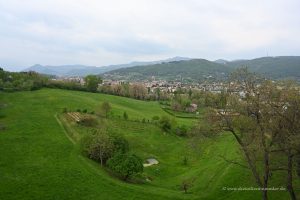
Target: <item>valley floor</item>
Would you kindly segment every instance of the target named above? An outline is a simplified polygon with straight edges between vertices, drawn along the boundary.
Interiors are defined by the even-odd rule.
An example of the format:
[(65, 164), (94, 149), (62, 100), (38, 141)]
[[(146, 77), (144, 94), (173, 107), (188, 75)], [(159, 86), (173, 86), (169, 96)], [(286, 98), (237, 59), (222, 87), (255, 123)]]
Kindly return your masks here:
[[(134, 120), (150, 119), (154, 116), (168, 115), (157, 102), (148, 102), (109, 95), (53, 89), (44, 89), (31, 92), (0, 93), (0, 101), (5, 105), (1, 114), (0, 122), (6, 125), (6, 130), (0, 131), (0, 199), (26, 199), (30, 200), (37, 199), (49, 200), (56, 199), (100, 199), (104, 200), (123, 199), (153, 200), (168, 199), (260, 199), (260, 193), (256, 191), (234, 191), (224, 190), (224, 187), (256, 187), (249, 170), (227, 162), (220, 158), (220, 154), (232, 159), (239, 159), (238, 154), (239, 149), (230, 135), (224, 134), (215, 141), (208, 140), (203, 142), (196, 148), (191, 148), (191, 140), (170, 134), (165, 134), (156, 126), (150, 123), (134, 122)], [(97, 163), (81, 156), (78, 145), (78, 141), (84, 132), (82, 128), (66, 121), (61, 113), (64, 106), (71, 110), (84, 109), (95, 111), (103, 101), (110, 101), (115, 118), (106, 121), (107, 125), (124, 135), (128, 140), (132, 151), (144, 159), (152, 157), (158, 159), (160, 164), (145, 168), (145, 174), (153, 179), (151, 182), (143, 184), (133, 184), (125, 183), (111, 176)], [(180, 183), (187, 178), (195, 180), (191, 189), (188, 194), (184, 194), (179, 188)], [(289, 199), (288, 193), (284, 191), (271, 191), (269, 199)], [(178, 123), (190, 126), (196, 121), (191, 119), (177, 118)], [(117, 116), (121, 116), (125, 110), (128, 114), (130, 121), (117, 120)], [(184, 156), (189, 157), (187, 167), (181, 163)], [(276, 184), (278, 180), (273, 179), (272, 186), (283, 186)]]

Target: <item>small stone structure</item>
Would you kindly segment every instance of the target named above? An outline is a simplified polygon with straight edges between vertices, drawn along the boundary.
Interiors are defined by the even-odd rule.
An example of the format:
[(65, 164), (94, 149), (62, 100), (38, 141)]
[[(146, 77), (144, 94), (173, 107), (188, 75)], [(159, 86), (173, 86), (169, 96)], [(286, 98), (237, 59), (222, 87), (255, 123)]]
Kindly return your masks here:
[(159, 163), (158, 160), (157, 160), (153, 158), (150, 158), (145, 161), (148, 162), (143, 164), (144, 167), (148, 167), (153, 165), (157, 165)]

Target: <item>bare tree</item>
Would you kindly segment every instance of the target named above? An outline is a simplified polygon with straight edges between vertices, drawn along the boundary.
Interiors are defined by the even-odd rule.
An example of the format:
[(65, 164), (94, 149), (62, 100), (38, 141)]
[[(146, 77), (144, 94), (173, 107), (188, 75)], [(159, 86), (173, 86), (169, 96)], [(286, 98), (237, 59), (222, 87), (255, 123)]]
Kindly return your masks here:
[(206, 119), (209, 122), (210, 126), (200, 126), (196, 131), (205, 136), (226, 131), (232, 134), (236, 141), (239, 145), (247, 163), (247, 166), (244, 165), (236, 161), (230, 161), (225, 158), (225, 160), (250, 169), (255, 180), (258, 186), (262, 188), (262, 199), (268, 199), (268, 192), (267, 188), (269, 183), (269, 178), (271, 174), (272, 167), (271, 165), (270, 156), (273, 150), (277, 148), (278, 145), (276, 139), (278, 131), (274, 129), (274, 115), (275, 113), (273, 105), (275, 101), (274, 96), (276, 97), (276, 87), (270, 82), (258, 77), (255, 74), (248, 72), (246, 68), (242, 68), (232, 75), (231, 80), (228, 84), (223, 93), (219, 95), (217, 101), (213, 101), (214, 104), (212, 109), (208, 113)]
[(277, 87), (273, 87), (273, 91), (272, 100), (268, 102), (269, 106), (272, 107), (272, 120), (270, 124), (270, 130), (275, 133), (274, 137), (274, 141), (276, 148), (271, 151), (272, 153), (278, 155), (274, 158), (283, 153), (286, 158), (285, 165), (280, 159), (276, 162), (277, 166), (270, 170), (282, 170), (286, 171), (286, 183), (291, 199), (295, 200), (296, 196), (293, 185), (293, 174), (294, 170), (293, 166), (296, 161), (294, 158), (300, 155), (300, 123), (299, 125), (300, 117), (300, 91), (298, 87), (291, 83), (286, 83)]
[(187, 194), (189, 189), (192, 187), (195, 180), (195, 178), (191, 179), (185, 179), (182, 181), (180, 186), (181, 190), (183, 190), (185, 194)]
[(147, 94), (147, 89), (141, 84), (132, 84), (134, 85), (130, 85), (129, 89), (129, 93), (132, 98), (139, 99), (145, 99), (145, 98)]
[(108, 113), (109, 114), (111, 110), (111, 106), (109, 102), (105, 101), (104, 101), (101, 106), (101, 110), (105, 115), (106, 119), (108, 117)]

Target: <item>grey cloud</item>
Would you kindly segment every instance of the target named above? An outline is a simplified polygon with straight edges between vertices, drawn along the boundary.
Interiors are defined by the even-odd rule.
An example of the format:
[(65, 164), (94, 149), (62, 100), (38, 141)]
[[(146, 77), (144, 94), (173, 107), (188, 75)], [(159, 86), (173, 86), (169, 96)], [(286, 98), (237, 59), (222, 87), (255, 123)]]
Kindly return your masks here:
[(109, 64), (126, 62), (138, 59), (161, 59), (162, 57), (181, 56), (200, 57), (210, 59), (224, 58), (229, 59), (250, 58), (254, 57), (265, 56), (267, 51), (274, 55), (299, 55), (300, 14), (298, 10), (300, 4), (299, 0), (268, 0), (262, 1), (230, 0), (226, 1), (216, 0), (205, 1), (199, 0), (188, 0), (184, 1), (174, 0), (132, 0), (124, 1), (120, 0), (102, 1), (91, 0), (87, 1), (79, 0), (46, 0), (42, 1), (34, 0), (23, 1), (13, 0), (8, 1), (0, 0), (0, 40), (1, 44), (0, 53), (0, 65), (5, 66), (14, 67), (34, 64), (39, 62), (43, 64), (70, 64), (75, 63), (99, 66)]

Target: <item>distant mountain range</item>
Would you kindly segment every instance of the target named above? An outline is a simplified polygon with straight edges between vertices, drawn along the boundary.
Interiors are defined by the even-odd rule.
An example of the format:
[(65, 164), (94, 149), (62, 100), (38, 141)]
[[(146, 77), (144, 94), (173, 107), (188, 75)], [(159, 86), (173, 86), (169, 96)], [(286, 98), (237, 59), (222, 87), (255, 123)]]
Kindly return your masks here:
[(95, 75), (104, 73), (113, 70), (121, 68), (126, 68), (136, 66), (142, 66), (149, 65), (158, 64), (176, 61), (186, 60), (190, 60), (190, 58), (180, 57), (173, 57), (175, 58), (171, 58), (164, 60), (145, 62), (132, 62), (127, 64), (113, 65), (106, 66), (100, 67), (93, 66), (77, 65), (65, 65), (57, 66), (43, 65), (37, 64), (23, 70), (24, 71), (34, 71), (43, 74), (53, 75), (60, 76), (68, 76), (66, 77), (75, 76), (85, 76), (91, 74), (95, 74)]
[(241, 60), (229, 61), (221, 59), (214, 61), (210, 61), (202, 59), (195, 59), (183, 61), (178, 61), (158, 64), (143, 66), (138, 66), (127, 68), (114, 70), (104, 73), (104, 77), (109, 77), (115, 79), (122, 79), (137, 80), (148, 79), (154, 76), (158, 79), (175, 80), (179, 78), (187, 80), (200, 81), (210, 79), (215, 79), (219, 80), (227, 77), (230, 72), (239, 67), (248, 67), (249, 70), (263, 75), (268, 78), (277, 79), (289, 79), (300, 80), (300, 56), (281, 56), (277, 57), (265, 57), (248, 60)]
[(99, 74), (105, 77), (120, 80), (141, 80), (154, 78), (159, 79), (174, 80), (183, 79), (187, 81), (199, 81), (209, 79), (222, 79), (227, 77), (230, 72), (239, 67), (247, 66), (249, 70), (263, 75), (269, 78), (276, 79), (294, 79), (300, 81), (300, 56), (281, 56), (277, 57), (265, 57), (248, 60), (238, 60), (230, 61), (222, 59), (211, 61), (203, 59), (194, 59), (182, 57), (176, 57), (164, 60), (148, 62), (133, 62), (126, 64), (114, 65), (99, 67), (94, 66), (76, 65), (49, 66), (35, 65), (22, 71), (35, 71), (39, 73), (60, 76), (85, 76), (89, 74)]

